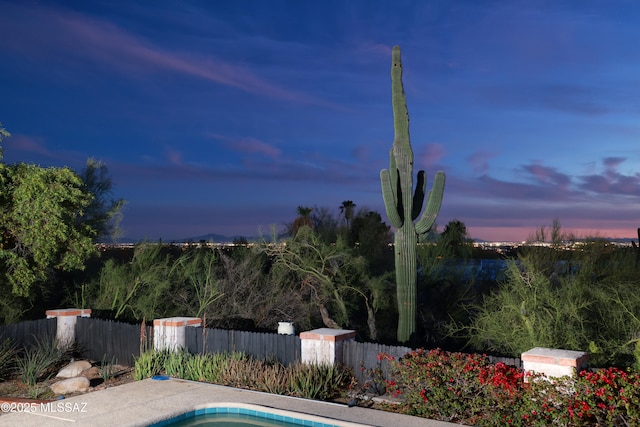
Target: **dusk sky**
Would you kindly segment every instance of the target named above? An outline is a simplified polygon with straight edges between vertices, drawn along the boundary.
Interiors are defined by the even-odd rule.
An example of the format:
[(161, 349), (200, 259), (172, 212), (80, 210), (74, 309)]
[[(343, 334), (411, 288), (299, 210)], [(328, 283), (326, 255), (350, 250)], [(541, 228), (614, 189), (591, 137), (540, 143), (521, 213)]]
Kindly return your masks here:
[(387, 168), (393, 137), (390, 72), (392, 46), (401, 46), (416, 172), (425, 169), (429, 188), (437, 170), (445, 171), (447, 180), (438, 228), (455, 218), (465, 223), (473, 239), (520, 241), (557, 217), (564, 228), (583, 236), (635, 237), (640, 221), (640, 3), (635, 1), (454, 1), (307, 0), (93, 1), (0, 1), (0, 121), (13, 136), (4, 141), (4, 161), (70, 167), (80, 172), (89, 156), (106, 162), (114, 181), (114, 196), (128, 200), (122, 224), (125, 237), (172, 240), (208, 234), (255, 236), (294, 220), (298, 205), (328, 207), (337, 214), (344, 199), (384, 215), (379, 176), (380, 169)]

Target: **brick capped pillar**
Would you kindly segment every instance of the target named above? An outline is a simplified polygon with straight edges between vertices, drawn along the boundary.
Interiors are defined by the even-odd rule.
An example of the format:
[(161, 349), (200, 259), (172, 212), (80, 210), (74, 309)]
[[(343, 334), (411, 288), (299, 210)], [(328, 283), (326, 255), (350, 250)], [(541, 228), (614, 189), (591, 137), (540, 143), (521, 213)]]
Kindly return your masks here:
[(310, 331), (300, 333), (301, 347), (301, 359), (303, 363), (312, 364), (326, 364), (331, 365), (343, 363), (343, 343), (346, 341), (351, 341), (355, 339), (355, 331), (351, 330), (347, 330), (326, 328), (321, 328)]
[(163, 350), (167, 349), (172, 350), (184, 349), (186, 347), (185, 336), (185, 331), (186, 327), (199, 327), (203, 324), (201, 318), (187, 317), (170, 317), (172, 318), (154, 319), (154, 332), (153, 337), (155, 350)]
[(537, 347), (521, 354), (522, 365), (525, 372), (535, 372), (543, 375), (548, 378), (556, 378), (566, 376), (573, 376), (576, 372), (586, 368), (589, 357), (589, 353), (577, 351)]
[(56, 336), (58, 348), (66, 348), (73, 345), (75, 342), (75, 326), (77, 321), (77, 317), (90, 317), (91, 313), (91, 309), (82, 309), (71, 308), (67, 309), (61, 309), (47, 310), (45, 313), (47, 319), (53, 318), (57, 318), (57, 323)]

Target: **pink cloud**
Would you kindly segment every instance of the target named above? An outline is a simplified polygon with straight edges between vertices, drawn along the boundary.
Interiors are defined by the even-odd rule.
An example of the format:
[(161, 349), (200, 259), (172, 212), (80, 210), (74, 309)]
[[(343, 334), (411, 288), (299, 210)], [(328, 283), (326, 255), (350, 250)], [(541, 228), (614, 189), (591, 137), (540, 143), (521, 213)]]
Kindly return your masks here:
[(44, 143), (44, 139), (40, 137), (35, 137), (24, 135), (17, 134), (19, 135), (14, 135), (10, 138), (5, 141), (5, 145), (9, 147), (13, 150), (14, 149), (22, 151), (40, 154), (49, 157), (53, 157), (53, 154), (46, 148)]
[(431, 166), (435, 164), (443, 158), (446, 153), (442, 145), (440, 144), (429, 144), (418, 154), (419, 162), (416, 166), (420, 169), (422, 165)]
[(271, 145), (257, 139), (249, 137), (246, 137), (229, 144), (234, 150), (249, 153), (255, 153), (262, 154), (268, 157), (275, 158), (279, 157), (281, 154), (281, 150)]
[(261, 154), (274, 159), (280, 157), (281, 153), (281, 150), (274, 146), (252, 137), (246, 137), (237, 139), (214, 133), (208, 133), (207, 136), (214, 139), (223, 141), (227, 147), (235, 151), (252, 154)]
[(467, 159), (473, 168), (475, 172), (483, 174), (488, 172), (489, 168), (489, 163), (488, 165), (489, 160), (496, 156), (494, 155), (496, 154), (485, 151), (478, 151), (469, 156)]
[(536, 178), (539, 182), (547, 184), (554, 184), (559, 186), (562, 188), (566, 188), (571, 184), (571, 179), (568, 175), (558, 172), (555, 168), (546, 166), (539, 164), (531, 164), (523, 166), (523, 169), (528, 172)]
[(165, 151), (165, 155), (169, 162), (174, 165), (179, 166), (183, 165), (182, 157), (182, 153), (176, 150), (168, 149)]
[(366, 161), (369, 158), (370, 154), (370, 149), (368, 146), (364, 145), (359, 145), (353, 149), (351, 154), (354, 157), (358, 160), (362, 162)]

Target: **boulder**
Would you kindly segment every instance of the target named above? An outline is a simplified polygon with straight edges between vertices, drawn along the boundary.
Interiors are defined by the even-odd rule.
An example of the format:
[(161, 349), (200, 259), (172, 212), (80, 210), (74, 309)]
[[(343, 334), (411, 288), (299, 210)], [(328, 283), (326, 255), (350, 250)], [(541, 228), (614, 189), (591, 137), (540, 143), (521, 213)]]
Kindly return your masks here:
[(79, 361), (74, 361), (70, 363), (66, 366), (62, 368), (56, 376), (60, 378), (70, 378), (77, 377), (83, 371), (92, 367), (91, 363), (85, 360), (81, 360)]
[(86, 392), (89, 388), (90, 384), (89, 380), (85, 377), (76, 377), (59, 381), (51, 385), (50, 388), (55, 394), (68, 394), (76, 392)]

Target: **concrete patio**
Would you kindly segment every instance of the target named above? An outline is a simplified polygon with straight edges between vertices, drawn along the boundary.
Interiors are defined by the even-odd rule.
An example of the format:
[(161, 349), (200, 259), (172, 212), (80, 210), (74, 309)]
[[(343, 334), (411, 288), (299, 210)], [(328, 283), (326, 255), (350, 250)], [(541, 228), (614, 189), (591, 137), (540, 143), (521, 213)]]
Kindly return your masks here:
[(458, 425), (450, 423), (430, 420), (360, 407), (349, 407), (345, 405), (281, 396), (177, 379), (159, 380), (147, 379), (54, 402), (43, 410), (35, 407), (33, 411), (17, 413), (6, 413), (0, 416), (0, 427), (39, 427), (44, 426), (59, 427), (80, 426), (102, 427), (121, 426), (144, 426), (172, 418), (178, 415), (215, 404), (222, 403), (260, 405), (267, 412), (271, 410), (295, 412), (294, 417), (304, 418), (304, 414), (326, 418), (324, 422), (346, 427), (365, 426), (394, 427), (442, 427)]

